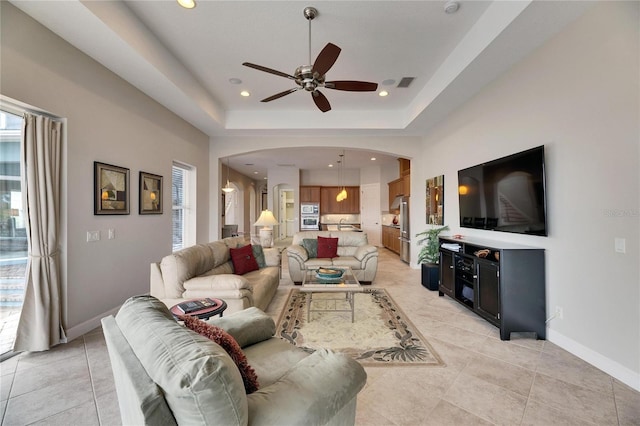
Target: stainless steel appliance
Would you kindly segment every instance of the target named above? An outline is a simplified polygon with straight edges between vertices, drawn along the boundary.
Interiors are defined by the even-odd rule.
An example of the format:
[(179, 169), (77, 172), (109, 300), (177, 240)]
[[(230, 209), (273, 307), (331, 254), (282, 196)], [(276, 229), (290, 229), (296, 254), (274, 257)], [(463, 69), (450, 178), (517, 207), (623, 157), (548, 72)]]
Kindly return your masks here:
[(300, 230), (318, 230), (320, 225), (319, 207), (319, 203), (302, 203), (300, 207), (301, 211), (300, 218)]
[(405, 262), (410, 264), (410, 245), (411, 241), (409, 217), (409, 197), (402, 197), (400, 204), (400, 213), (399, 217), (400, 233), (400, 259)]

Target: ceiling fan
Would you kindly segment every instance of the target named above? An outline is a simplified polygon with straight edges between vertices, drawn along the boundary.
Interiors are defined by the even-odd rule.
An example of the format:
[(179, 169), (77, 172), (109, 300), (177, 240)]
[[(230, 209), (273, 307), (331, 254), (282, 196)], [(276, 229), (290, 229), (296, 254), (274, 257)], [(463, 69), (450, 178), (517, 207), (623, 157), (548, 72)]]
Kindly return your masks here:
[[(335, 63), (341, 51), (339, 47), (329, 42), (322, 50), (317, 57), (313, 65), (305, 65), (298, 67), (292, 75), (259, 65), (245, 62), (242, 65), (289, 79), (295, 81), (298, 86), (276, 94), (261, 100), (261, 102), (269, 102), (277, 99), (302, 89), (311, 92), (312, 98), (317, 107), (323, 112), (331, 111), (331, 106), (327, 98), (317, 89), (321, 87), (329, 89), (347, 91), (373, 91), (377, 90), (377, 83), (350, 80), (332, 81), (325, 81), (325, 75)], [(318, 14), (317, 8), (307, 7), (304, 10), (304, 16), (309, 22), (309, 63), (311, 63), (311, 22)]]

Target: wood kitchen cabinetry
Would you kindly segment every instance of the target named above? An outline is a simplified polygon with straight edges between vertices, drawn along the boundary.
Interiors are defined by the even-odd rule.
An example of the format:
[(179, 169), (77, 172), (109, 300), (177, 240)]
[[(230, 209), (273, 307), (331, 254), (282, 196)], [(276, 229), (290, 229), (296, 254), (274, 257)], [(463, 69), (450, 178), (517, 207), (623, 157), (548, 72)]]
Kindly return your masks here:
[(382, 242), (384, 247), (398, 254), (399, 254), (400, 250), (400, 229), (398, 228), (387, 226), (382, 226)]
[(299, 186), (299, 193), (300, 203), (321, 203), (321, 186)]
[(345, 187), (347, 194), (347, 198), (339, 203), (336, 199), (337, 194), (343, 189), (337, 186), (333, 187), (324, 186), (320, 188), (320, 214), (360, 214), (360, 186), (349, 186)]
[(389, 205), (390, 211), (394, 211), (397, 212), (397, 209), (391, 209), (391, 205), (396, 197), (404, 195), (404, 178), (400, 178), (395, 180), (388, 183), (389, 193)]

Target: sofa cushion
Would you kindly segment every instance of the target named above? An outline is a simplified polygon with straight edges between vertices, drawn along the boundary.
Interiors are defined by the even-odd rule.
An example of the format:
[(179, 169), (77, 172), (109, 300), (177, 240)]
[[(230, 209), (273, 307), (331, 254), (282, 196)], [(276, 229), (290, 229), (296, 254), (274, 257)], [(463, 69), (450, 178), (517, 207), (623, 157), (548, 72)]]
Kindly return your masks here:
[(317, 241), (318, 239), (318, 249), (317, 258), (333, 258), (337, 256), (338, 242), (338, 238), (327, 238), (318, 236)]
[(318, 257), (317, 253), (318, 251), (318, 242), (317, 238), (306, 238), (302, 240), (302, 245), (307, 251), (309, 259), (310, 258), (314, 258)]
[(258, 270), (259, 268), (258, 264), (253, 254), (253, 251), (251, 245), (247, 245), (240, 248), (229, 248), (231, 258), (234, 268), (235, 274), (242, 275), (246, 273), (251, 271)]
[(116, 316), (116, 320), (125, 337), (151, 379), (160, 386), (178, 424), (206, 424), (214, 418), (218, 424), (248, 424), (248, 405), (241, 375), (230, 357), (219, 345), (189, 330), (176, 322), (167, 307), (157, 299), (151, 296), (144, 295), (130, 298), (123, 305)]
[(205, 322), (222, 328), (234, 338), (242, 348), (267, 340), (274, 336), (276, 328), (274, 320), (268, 315), (258, 308), (251, 307), (244, 310), (220, 317), (214, 317)]
[(249, 394), (255, 392), (259, 387), (258, 379), (254, 370), (249, 364), (245, 355), (242, 351), (241, 347), (231, 335), (221, 328), (203, 321), (194, 316), (188, 315), (183, 315), (178, 318), (183, 321), (185, 326), (188, 328), (220, 345), (229, 355), (236, 365), (242, 377), (246, 393)]
[(251, 245), (253, 253), (259, 268), (264, 268), (267, 266), (263, 248), (261, 245)]

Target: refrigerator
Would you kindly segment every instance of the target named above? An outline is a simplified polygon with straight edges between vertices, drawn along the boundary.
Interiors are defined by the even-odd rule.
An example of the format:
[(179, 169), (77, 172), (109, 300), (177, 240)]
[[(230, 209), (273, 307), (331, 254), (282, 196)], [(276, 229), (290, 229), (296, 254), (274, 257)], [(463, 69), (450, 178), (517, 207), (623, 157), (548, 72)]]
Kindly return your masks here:
[(409, 197), (402, 197), (400, 205), (400, 215), (399, 219), (400, 231), (400, 259), (406, 263), (410, 263), (410, 246), (411, 240), (409, 218)]

